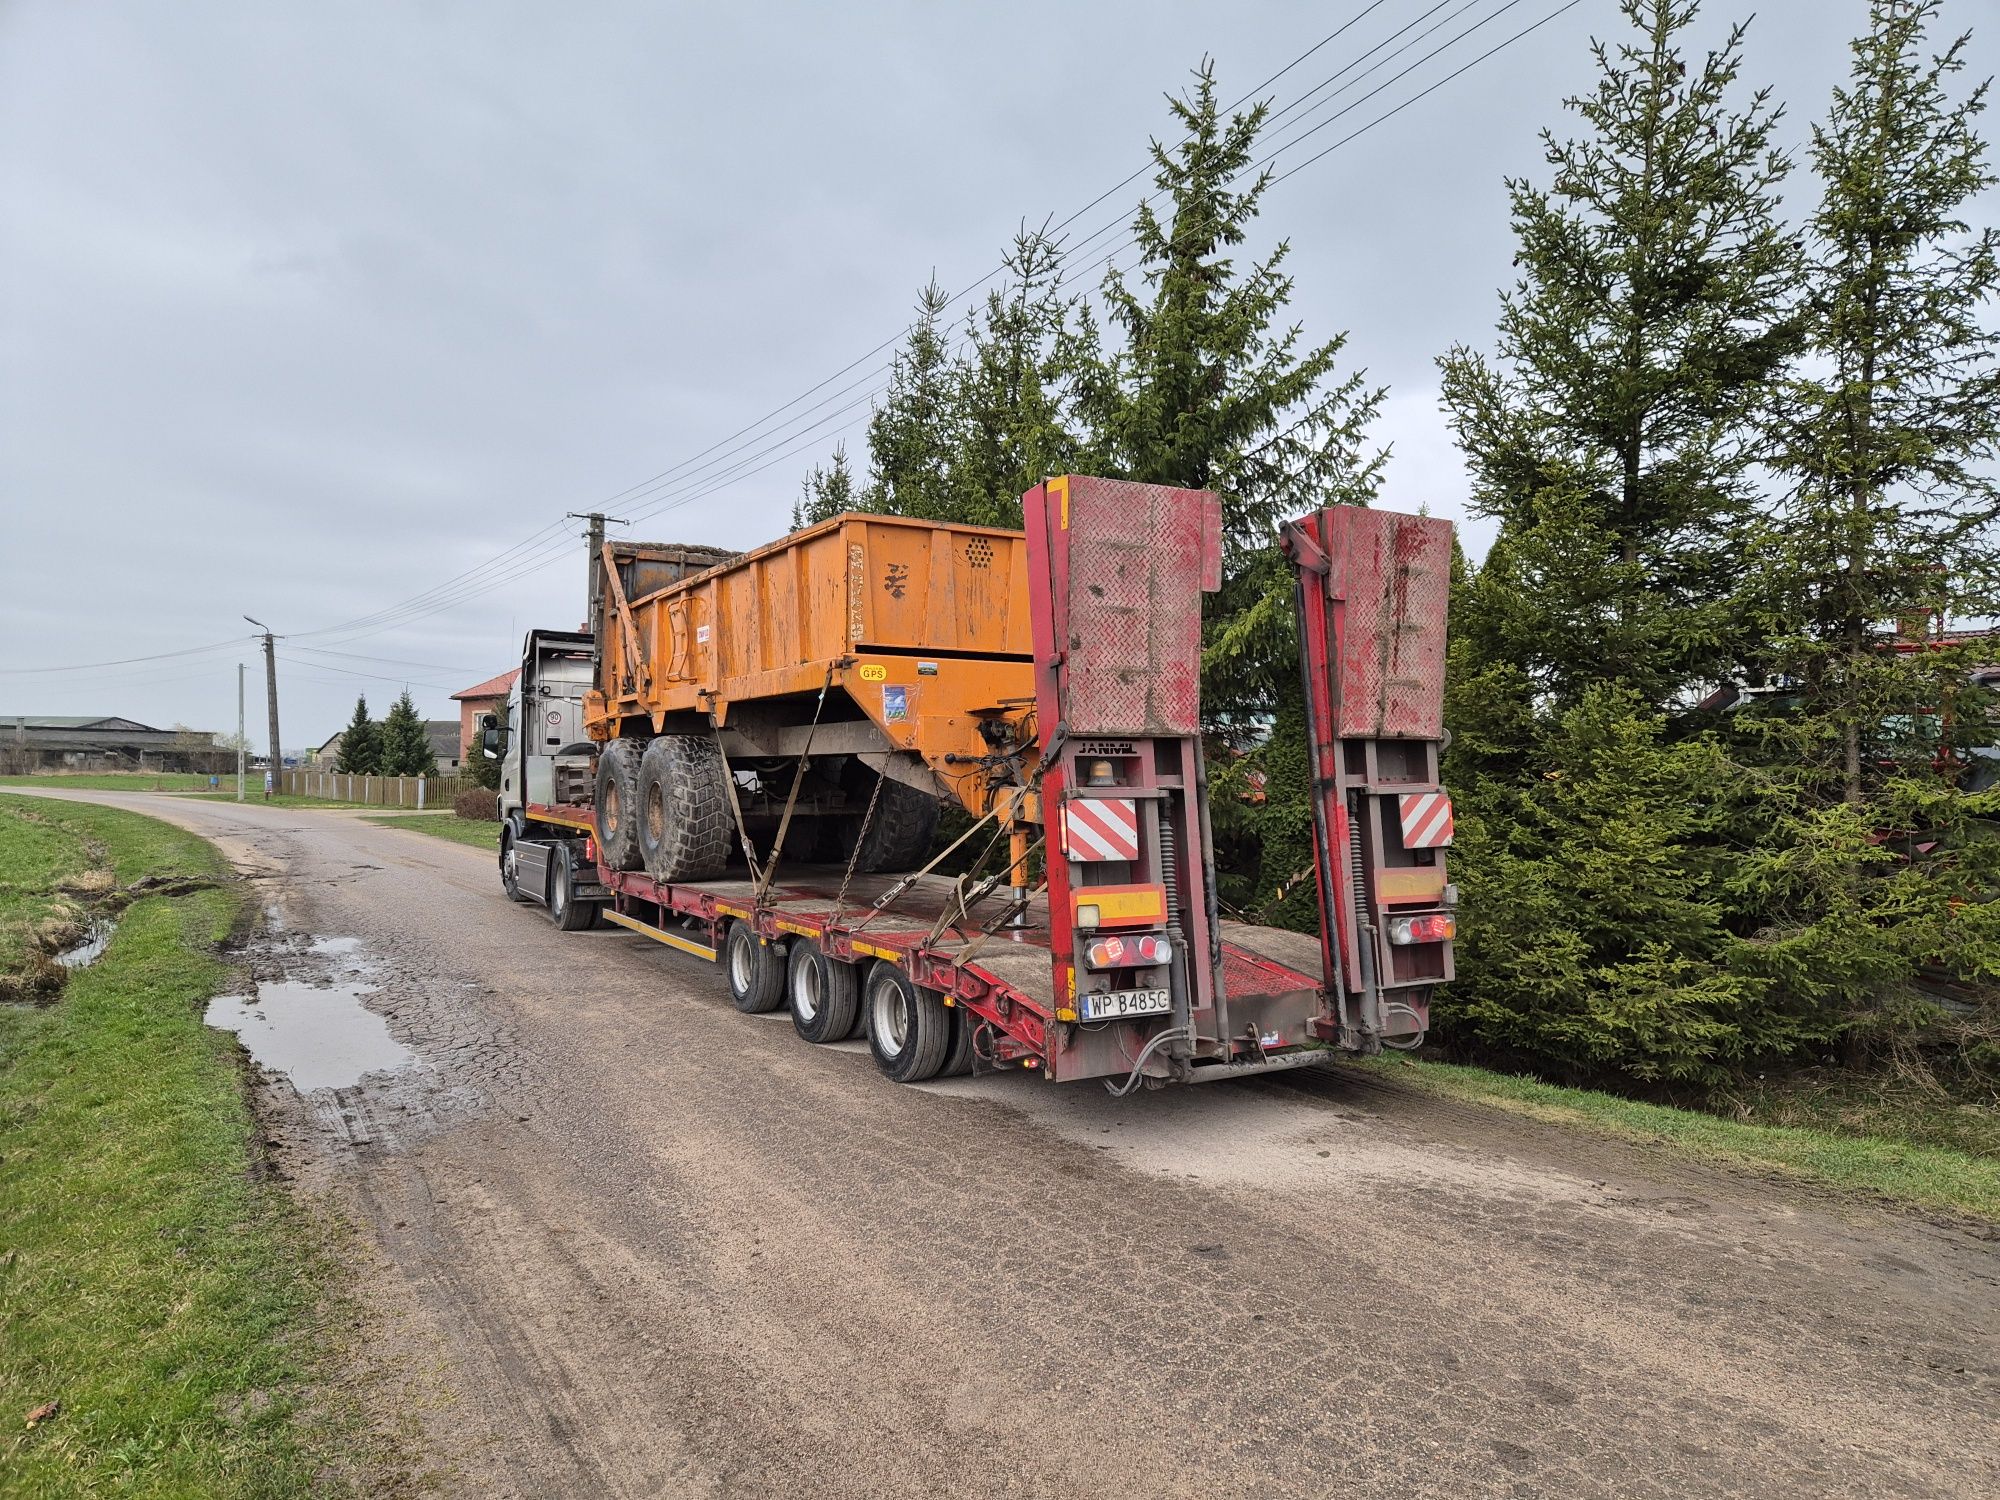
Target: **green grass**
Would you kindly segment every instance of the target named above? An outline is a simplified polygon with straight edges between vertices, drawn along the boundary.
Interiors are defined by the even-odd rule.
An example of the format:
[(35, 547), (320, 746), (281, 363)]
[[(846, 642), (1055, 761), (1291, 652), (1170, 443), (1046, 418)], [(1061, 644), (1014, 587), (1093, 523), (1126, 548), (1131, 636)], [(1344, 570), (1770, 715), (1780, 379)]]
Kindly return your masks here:
[(1888, 1135), (1852, 1133), (1808, 1126), (1749, 1123), (1461, 1065), (1385, 1057), (1366, 1061), (1365, 1066), (1435, 1094), (1481, 1103), (1539, 1120), (1580, 1127), (1671, 1150), (1704, 1162), (1795, 1178), (2000, 1222), (2000, 1158)]
[(484, 849), (497, 851), (501, 826), (499, 822), (463, 819), (451, 812), (425, 813), (383, 817), (368, 817), (363, 820), (379, 825), (409, 830)]
[(14, 972), (22, 965), (32, 927), (58, 914), (78, 909), (58, 888), (84, 874), (93, 865), (89, 843), (43, 813), (44, 804), (17, 797), (0, 797), (0, 973)]
[[(259, 1178), (233, 1040), (202, 1025), (202, 1006), (226, 978), (215, 948), (237, 917), (241, 895), (228, 886), (135, 901), (102, 959), (72, 976), (58, 1003), (45, 1007), (0, 1007), (0, 1423), (0, 1495), (281, 1496), (323, 1492), (339, 1396), (302, 1399), (327, 1354), (313, 1326), (333, 1262), (322, 1236), (280, 1187)], [(111, 808), (34, 802), (32, 810), (74, 843), (64, 856), (38, 831), (22, 840), (19, 798), (0, 797), (0, 859), (7, 868), (58, 869), (94, 840), (122, 884), (143, 875), (222, 875), (220, 857), (204, 841), (155, 821)], [(59, 1401), (58, 1415), (27, 1431), (25, 1413)]]
[[(123, 772), (91, 774), (51, 773), (0, 776), (0, 786), (71, 789), (138, 791), (190, 791), (207, 789), (208, 776), (190, 773)], [(224, 785), (233, 787), (233, 772), (224, 778)], [(261, 786), (261, 772), (251, 778), (252, 784)]]

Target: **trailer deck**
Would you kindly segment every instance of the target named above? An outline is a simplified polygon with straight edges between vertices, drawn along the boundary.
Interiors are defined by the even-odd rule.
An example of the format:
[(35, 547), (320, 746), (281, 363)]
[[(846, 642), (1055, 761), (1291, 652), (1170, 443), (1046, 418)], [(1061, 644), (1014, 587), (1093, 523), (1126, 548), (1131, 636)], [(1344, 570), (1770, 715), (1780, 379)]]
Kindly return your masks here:
[[(599, 868), (599, 878), (611, 895), (606, 920), (696, 957), (717, 961), (727, 922), (744, 921), (768, 944), (806, 937), (843, 961), (891, 963), (989, 1023), (994, 1032), (981, 1058), (992, 1065), (1037, 1068), (1059, 1077), (1049, 1058), (1049, 1028), (1079, 1024), (1054, 993), (1051, 931), (1046, 893), (1032, 898), (1020, 924), (987, 931), (976, 918), (997, 915), (1004, 903), (990, 898), (967, 919), (955, 921), (955, 880), (946, 876), (854, 875), (842, 896), (843, 866), (806, 864), (781, 870), (760, 903), (756, 883), (745, 877), (666, 886), (641, 873)], [(1250, 1012), (1317, 992), (1318, 939), (1303, 934), (1231, 921), (1224, 926), (1223, 975), (1233, 1005)], [(1274, 1059), (1316, 1040), (1305, 1034), (1262, 1033), (1264, 1056)], [(903, 885), (885, 911), (877, 905)]]

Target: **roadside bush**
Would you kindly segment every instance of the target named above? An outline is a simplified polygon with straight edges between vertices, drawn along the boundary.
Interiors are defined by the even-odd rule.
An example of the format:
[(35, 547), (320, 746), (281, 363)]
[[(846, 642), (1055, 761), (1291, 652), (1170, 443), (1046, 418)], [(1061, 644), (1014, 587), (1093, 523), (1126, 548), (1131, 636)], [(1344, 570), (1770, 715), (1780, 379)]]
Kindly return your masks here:
[(472, 788), (459, 793), (454, 800), (454, 811), (459, 818), (477, 821), (499, 821), (498, 794), (496, 790), (484, 788)]

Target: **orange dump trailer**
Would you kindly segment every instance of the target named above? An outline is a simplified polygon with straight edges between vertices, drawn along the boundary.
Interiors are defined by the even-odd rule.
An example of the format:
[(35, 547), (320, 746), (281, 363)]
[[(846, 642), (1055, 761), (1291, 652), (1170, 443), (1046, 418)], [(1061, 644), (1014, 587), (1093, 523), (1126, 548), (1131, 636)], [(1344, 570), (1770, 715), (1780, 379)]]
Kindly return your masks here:
[[(849, 513), (747, 554), (717, 558), (691, 549), (610, 542), (592, 567), (596, 684), (583, 700), (584, 729), (602, 746), (599, 807), (611, 806), (614, 858), (661, 875), (713, 874), (743, 836), (768, 839), (782, 828), (788, 850), (807, 857), (865, 844), (860, 867), (870, 872), (905, 865), (930, 843), (941, 798), (986, 815), (1000, 787), (1019, 792), (1033, 747), (1034, 692), (1026, 543), (1021, 533)], [(673, 817), (717, 786), (734, 799), (727, 816)], [(669, 821), (698, 830), (688, 849), (676, 852)], [(1026, 806), (1009, 806), (1008, 821), (1026, 820)]]

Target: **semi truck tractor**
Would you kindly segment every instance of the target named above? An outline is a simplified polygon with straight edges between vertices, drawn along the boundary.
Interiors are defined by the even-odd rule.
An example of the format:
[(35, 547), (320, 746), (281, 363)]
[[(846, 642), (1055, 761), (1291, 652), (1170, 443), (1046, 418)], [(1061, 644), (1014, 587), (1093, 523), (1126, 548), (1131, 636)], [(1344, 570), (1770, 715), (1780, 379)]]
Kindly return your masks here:
[(1233, 919), (1220, 905), (1200, 707), (1201, 599), (1221, 584), (1221, 505), (1212, 493), (1065, 475), (1026, 493), (1023, 532), (844, 514), (747, 553), (592, 539), (587, 631), (532, 631), (505, 721), (486, 725), (487, 751), (503, 756), (500, 880), (509, 898), (542, 907), (565, 932), (608, 923), (720, 968), (732, 1003), (746, 1013), (788, 1008), (800, 1037), (818, 1044), (864, 1036), (884, 1073), (905, 1083), (953, 1073), (1021, 1070), (1059, 1081), (1099, 1078), (1114, 1090), (1239, 1078), (1422, 1041), (1433, 988), (1450, 978), (1456, 892), (1445, 877), (1452, 805), (1438, 781), (1449, 523), (1395, 512), (1331, 506), (1287, 526), (1277, 540), (1292, 563), (1311, 760), (1318, 937)]

